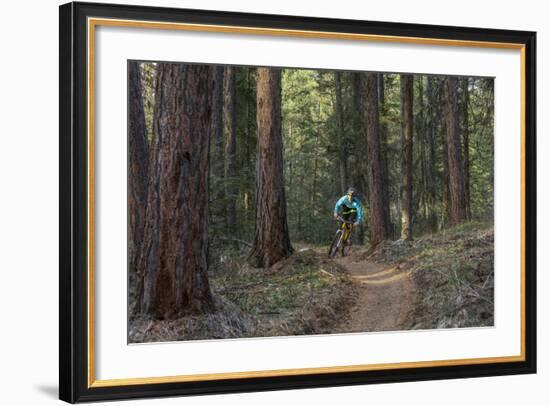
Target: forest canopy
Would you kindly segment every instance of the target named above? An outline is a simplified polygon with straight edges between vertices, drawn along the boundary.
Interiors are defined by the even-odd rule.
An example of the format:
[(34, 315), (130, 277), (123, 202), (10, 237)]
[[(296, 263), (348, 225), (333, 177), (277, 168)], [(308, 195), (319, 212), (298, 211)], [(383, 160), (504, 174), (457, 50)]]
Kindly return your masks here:
[[(365, 210), (369, 211), (367, 166), (368, 162), (366, 104), (366, 73), (295, 69), (283, 69), (281, 77), (281, 101), (285, 188), (287, 200), (289, 229), (292, 240), (325, 244), (331, 237), (334, 227), (331, 215), (335, 200), (352, 184), (359, 190)], [(211, 170), (210, 225), (214, 233), (227, 236), (227, 221), (221, 213), (225, 207), (234, 203), (237, 221), (231, 236), (251, 242), (254, 224), (256, 141), (256, 67), (235, 67), (235, 122), (235, 162), (227, 162), (227, 127), (219, 139), (212, 139), (210, 151)], [(427, 75), (412, 75), (413, 137), (413, 201), (412, 218), (417, 233), (440, 230), (450, 223), (450, 213), (445, 101), (445, 76)], [(467, 203), (468, 216), (475, 219), (491, 219), (493, 211), (493, 78), (457, 77), (454, 83), (458, 125), (462, 134), (461, 143), (464, 171), (468, 170)], [(401, 235), (402, 124), (400, 74), (377, 73), (381, 152), (386, 172), (383, 181), (386, 190), (389, 208), (390, 237), (396, 238)], [(156, 63), (140, 63), (148, 141), (153, 138), (154, 86)], [(219, 169), (219, 164), (236, 166), (227, 177)], [(229, 185), (234, 186), (234, 195), (218, 194)], [(365, 230), (369, 229), (369, 215), (366, 215)], [(225, 100), (232, 100), (226, 89)]]

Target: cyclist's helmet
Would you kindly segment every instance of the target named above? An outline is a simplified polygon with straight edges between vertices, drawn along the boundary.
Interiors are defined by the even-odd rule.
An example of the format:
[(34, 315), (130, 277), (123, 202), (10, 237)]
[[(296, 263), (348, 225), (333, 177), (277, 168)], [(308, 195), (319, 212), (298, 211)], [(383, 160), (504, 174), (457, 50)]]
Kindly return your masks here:
[(346, 193), (347, 194), (349, 195), (350, 193), (352, 196), (356, 196), (357, 194), (357, 190), (353, 187), (349, 187)]

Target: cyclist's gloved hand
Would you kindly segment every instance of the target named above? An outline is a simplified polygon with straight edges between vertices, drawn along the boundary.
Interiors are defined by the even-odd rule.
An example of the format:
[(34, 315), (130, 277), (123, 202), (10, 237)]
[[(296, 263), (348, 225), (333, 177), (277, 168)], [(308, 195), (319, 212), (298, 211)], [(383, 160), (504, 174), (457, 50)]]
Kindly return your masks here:
[(334, 218), (334, 219), (338, 219), (338, 214), (336, 213), (333, 214)]
[(357, 221), (353, 224), (355, 228), (356, 227), (359, 225), (359, 222)]

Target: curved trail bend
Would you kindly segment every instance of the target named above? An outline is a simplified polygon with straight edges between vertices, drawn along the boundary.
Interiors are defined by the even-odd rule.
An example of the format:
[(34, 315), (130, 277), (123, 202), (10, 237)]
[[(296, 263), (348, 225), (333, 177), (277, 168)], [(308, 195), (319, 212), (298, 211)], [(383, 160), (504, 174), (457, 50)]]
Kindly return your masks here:
[(343, 324), (346, 330), (352, 332), (364, 332), (398, 330), (409, 328), (408, 324), (411, 313), (414, 309), (416, 296), (415, 286), (408, 271), (402, 270), (399, 265), (390, 266), (366, 260), (358, 260), (352, 256), (335, 258), (334, 260), (348, 271), (352, 279), (356, 283), (358, 295), (356, 302), (350, 313), (350, 318)]

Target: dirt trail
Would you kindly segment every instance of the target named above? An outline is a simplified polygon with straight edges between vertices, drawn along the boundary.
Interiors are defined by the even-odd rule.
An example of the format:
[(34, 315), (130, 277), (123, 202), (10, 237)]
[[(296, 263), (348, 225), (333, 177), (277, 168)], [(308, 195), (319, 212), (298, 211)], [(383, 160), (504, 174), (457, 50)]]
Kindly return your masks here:
[(403, 270), (398, 266), (389, 266), (355, 258), (351, 256), (334, 260), (346, 268), (357, 285), (358, 297), (355, 305), (351, 310), (350, 318), (343, 326), (346, 331), (366, 332), (377, 331), (399, 330), (406, 328), (410, 314), (414, 310), (415, 300), (415, 286), (408, 271)]

